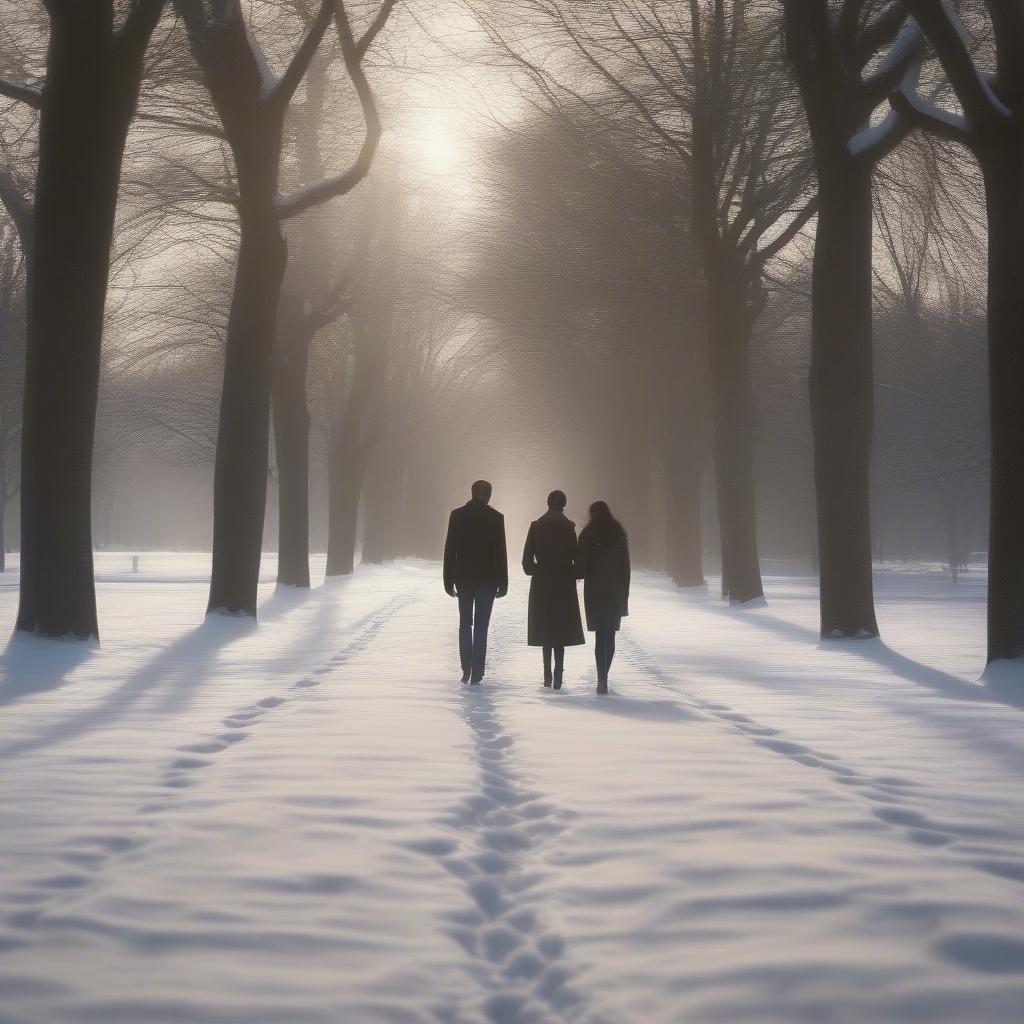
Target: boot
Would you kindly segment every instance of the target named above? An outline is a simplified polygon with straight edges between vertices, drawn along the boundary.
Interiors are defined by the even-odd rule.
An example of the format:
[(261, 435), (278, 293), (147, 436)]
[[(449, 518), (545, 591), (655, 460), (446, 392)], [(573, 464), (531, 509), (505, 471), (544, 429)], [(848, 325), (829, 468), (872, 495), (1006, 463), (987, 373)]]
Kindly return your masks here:
[(470, 680), (471, 674), (471, 670), (472, 669), (468, 668), (463, 669), (461, 680), (463, 684), (468, 683)]
[(607, 677), (602, 678), (598, 678), (596, 693), (601, 694), (608, 694), (608, 682)]
[(562, 687), (563, 676), (561, 670), (557, 670), (554, 674), (552, 686), (554, 690), (560, 690)]

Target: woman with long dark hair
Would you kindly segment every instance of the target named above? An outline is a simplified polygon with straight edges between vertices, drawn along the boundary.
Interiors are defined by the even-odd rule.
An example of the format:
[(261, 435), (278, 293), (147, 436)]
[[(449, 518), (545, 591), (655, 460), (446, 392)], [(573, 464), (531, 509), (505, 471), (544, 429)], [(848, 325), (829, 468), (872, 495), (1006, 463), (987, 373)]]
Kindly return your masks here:
[(528, 644), (543, 647), (544, 686), (561, 690), (564, 665), (564, 647), (585, 644), (578, 602), (576, 561), (577, 541), (575, 524), (564, 515), (567, 500), (563, 491), (555, 490), (547, 498), (548, 511), (530, 525), (523, 553), (523, 569), (531, 578), (528, 621)]
[(628, 615), (628, 600), (631, 570), (627, 536), (625, 530), (612, 514), (607, 503), (599, 500), (590, 505), (588, 523), (580, 535), (577, 562), (578, 577), (584, 580), (584, 601), (588, 631), (595, 632), (595, 657), (597, 668), (597, 693), (608, 693), (608, 674), (615, 650), (615, 634), (619, 630), (622, 617)]

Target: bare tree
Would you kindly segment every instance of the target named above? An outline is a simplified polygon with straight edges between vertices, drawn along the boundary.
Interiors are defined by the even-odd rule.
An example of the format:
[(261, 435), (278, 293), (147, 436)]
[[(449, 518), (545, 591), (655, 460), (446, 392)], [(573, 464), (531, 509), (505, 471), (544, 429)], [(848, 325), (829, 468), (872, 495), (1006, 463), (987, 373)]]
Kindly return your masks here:
[[(872, 321), (872, 171), (878, 160), (892, 149), (910, 128), (894, 111), (874, 125), (871, 118), (914, 59), (921, 38), (899, 2), (882, 6), (871, 0), (845, 0), (837, 9), (826, 0), (784, 0), (786, 43), (802, 95), (814, 151), (818, 190), (812, 295), (811, 418), (814, 437), (820, 584), (821, 635), (828, 639), (878, 636), (873, 594), (870, 512), (870, 467), (873, 421)], [(884, 61), (878, 62), (879, 52), (895, 40)]]
[(489, 16), (482, 19), (491, 39), (508, 61), (522, 70), (536, 86), (538, 104), (564, 106), (579, 101), (610, 121), (627, 124), (642, 147), (653, 148), (678, 161), (686, 176), (676, 215), (685, 215), (694, 227), (706, 290), (708, 349), (713, 398), (713, 436), (722, 556), (722, 593), (733, 602), (743, 603), (763, 596), (756, 537), (754, 447), (756, 416), (749, 369), (750, 337), (762, 305), (764, 268), (802, 229), (814, 214), (809, 154), (803, 142), (794, 90), (778, 48), (778, 19), (752, 0), (716, 0), (712, 3), (627, 2), (580, 6), (553, 0), (531, 0), (524, 7), (558, 52), (543, 59), (531, 31), (531, 47), (516, 46)]
[(988, 332), (991, 447), (987, 661), (1024, 656), (1024, 534), (1019, 526), (1024, 515), (1024, 408), (1020, 400), (1024, 371), (1020, 333), (1024, 317), (1024, 298), (1020, 267), (1024, 241), (1024, 8), (1018, 0), (984, 3), (991, 34), (995, 72), (990, 75), (984, 55), (973, 51), (970, 36), (951, 5), (933, 0), (907, 0), (907, 6), (925, 33), (958, 100), (959, 112), (936, 105), (918, 87), (919, 66), (912, 67), (894, 94), (893, 103), (917, 123), (937, 135), (961, 144), (977, 158), (984, 181), (988, 222)]
[(22, 537), (21, 584), (17, 629), (49, 636), (98, 637), (91, 538), (91, 474), (105, 298), (124, 144), (137, 101), (146, 48), (164, 7), (164, 0), (136, 0), (119, 23), (114, 2), (82, 4), (69, 0), (51, 0), (47, 5), (50, 32), (43, 85), (0, 80), (0, 93), (39, 109), (38, 163), (32, 205), (26, 371), (22, 441)]
[(0, 229), (0, 573), (6, 569), (6, 509), (20, 490), (20, 476), (18, 468), (18, 449), (20, 445), (21, 415), (21, 394), (23, 386), (24, 337), (24, 260), (21, 253), (17, 229), (4, 223)]
[[(209, 609), (255, 615), (269, 457), (269, 430), (274, 334), (287, 255), (280, 222), (353, 189), (369, 171), (381, 133), (373, 95), (362, 68), (363, 57), (390, 14), (397, 0), (385, 0), (361, 38), (355, 38), (343, 0), (324, 0), (279, 77), (271, 72), (265, 53), (247, 23), (238, 0), (175, 0), (233, 153), (237, 177), (240, 238), (238, 265), (226, 340), (224, 379), (215, 471), (213, 562)], [(367, 131), (358, 157), (347, 171), (284, 198), (278, 194), (284, 123), (290, 103), (307, 72), (333, 15), (347, 72), (362, 105)]]
[[(564, 109), (539, 111), (496, 134), (486, 147), (481, 185), (487, 196), (480, 215), (464, 223), (467, 272), (453, 299), (472, 315), (489, 319), (519, 385), (539, 406), (531, 418), (557, 415), (559, 433), (580, 431), (578, 452), (599, 461), (604, 492), (630, 521), (633, 551), (648, 565), (655, 545), (648, 522), (664, 513), (666, 521), (666, 567), (679, 585), (702, 585), (701, 484), (710, 451), (707, 350), (702, 288), (686, 284), (700, 273), (691, 219), (679, 213), (678, 196), (686, 181), (677, 163), (658, 151), (638, 152), (628, 128), (613, 130), (585, 108), (568, 106)], [(666, 507), (655, 512), (651, 506), (652, 462), (665, 480)], [(562, 467), (571, 480), (576, 466)]]

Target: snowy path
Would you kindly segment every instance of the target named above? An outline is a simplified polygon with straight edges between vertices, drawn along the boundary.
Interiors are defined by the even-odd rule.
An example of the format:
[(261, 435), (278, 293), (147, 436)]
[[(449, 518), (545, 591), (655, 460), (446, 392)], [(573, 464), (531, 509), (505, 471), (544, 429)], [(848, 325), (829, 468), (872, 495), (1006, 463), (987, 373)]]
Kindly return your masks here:
[[(261, 626), (223, 619), (195, 626), (205, 589), (197, 560), (154, 555), (151, 577), (125, 575), (113, 555), (100, 592), (105, 648), (86, 657), (69, 645), (14, 644), (0, 666), (0, 1024), (265, 1024), (421, 1022), (460, 1024), (701, 1024), (705, 1022), (1017, 1024), (1024, 1003), (1024, 693), (975, 684), (983, 631), (979, 583), (893, 573), (881, 576), (882, 624), (895, 650), (876, 643), (817, 646), (813, 594), (804, 580), (772, 579), (769, 608), (733, 613), (704, 592), (679, 593), (655, 577), (641, 578), (613, 674), (614, 696), (597, 699), (589, 650), (571, 649), (562, 694), (539, 687), (539, 652), (525, 648), (525, 584), (495, 607), (489, 679), (479, 690), (457, 683), (454, 603), (440, 592), (436, 566), (414, 563), (369, 570), (306, 595), (267, 592)], [(0, 628), (14, 617), (15, 592), (0, 589)]]

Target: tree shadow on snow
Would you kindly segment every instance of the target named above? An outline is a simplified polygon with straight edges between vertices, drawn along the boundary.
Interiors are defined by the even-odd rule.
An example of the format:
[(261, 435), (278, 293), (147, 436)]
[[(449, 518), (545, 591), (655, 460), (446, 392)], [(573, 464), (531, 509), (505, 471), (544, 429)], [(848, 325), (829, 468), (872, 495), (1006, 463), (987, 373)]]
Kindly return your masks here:
[(709, 601), (697, 601), (702, 609), (784, 636), (801, 643), (813, 642), (823, 651), (838, 649), (882, 667), (910, 682), (940, 693), (950, 699), (995, 702), (1018, 708), (1024, 708), (1024, 686), (1008, 686), (1002, 677), (980, 685), (927, 665), (897, 652), (879, 638), (839, 640), (823, 640), (816, 631), (774, 616), (763, 608), (743, 609), (716, 606)]
[(268, 598), (259, 605), (258, 612), (258, 620), (262, 622), (275, 620), (282, 617), (291, 611), (307, 603), (314, 595), (314, 588), (290, 586), (277, 586)]
[[(260, 623), (271, 622), (315, 598), (319, 600), (313, 618), (275, 659), (260, 658), (260, 672), (267, 674), (289, 671), (294, 665), (296, 645), (303, 651), (326, 639), (333, 632), (337, 609), (337, 587), (316, 589), (288, 588), (276, 592), (259, 606), (259, 621), (246, 616), (209, 614), (200, 624), (167, 645), (157, 655), (128, 676), (123, 683), (90, 708), (66, 716), (39, 733), (0, 747), (0, 760), (53, 746), (108, 726), (122, 718), (144, 698), (159, 687), (160, 702), (151, 708), (154, 714), (170, 716), (182, 711), (193, 701), (209, 677), (210, 669), (225, 647), (257, 632)], [(8, 676), (14, 680), (10, 689), (0, 690), (0, 705), (9, 693), (8, 704), (32, 693), (56, 689), (63, 685), (73, 668), (98, 648), (26, 636), (24, 647), (19, 641), (16, 656), (25, 665), (43, 665), (35, 670), (35, 681), (19, 682), (17, 672)], [(10, 646), (3, 658), (12, 657)], [(40, 643), (55, 647), (39, 648)]]
[(156, 686), (176, 683), (179, 696), (186, 687), (194, 688), (197, 680), (202, 680), (209, 666), (225, 646), (255, 631), (256, 623), (252, 618), (211, 615), (201, 624), (167, 645), (158, 655), (128, 676), (123, 683), (91, 707), (67, 716), (37, 734), (0, 747), (0, 760), (43, 749), (82, 736), (119, 720)]
[(45, 638), (15, 631), (0, 657), (0, 707), (9, 706), (24, 698), (60, 689), (74, 670), (97, 653), (98, 647), (95, 642)]

